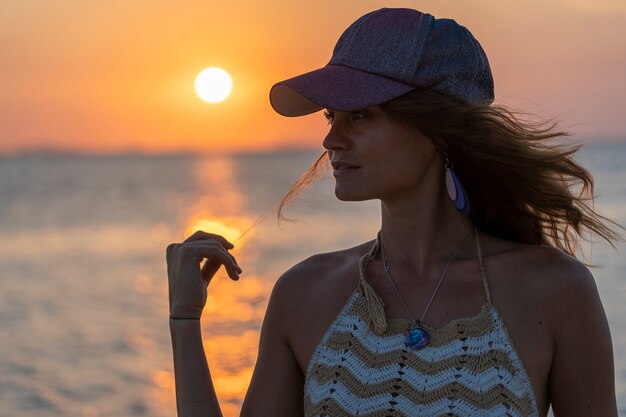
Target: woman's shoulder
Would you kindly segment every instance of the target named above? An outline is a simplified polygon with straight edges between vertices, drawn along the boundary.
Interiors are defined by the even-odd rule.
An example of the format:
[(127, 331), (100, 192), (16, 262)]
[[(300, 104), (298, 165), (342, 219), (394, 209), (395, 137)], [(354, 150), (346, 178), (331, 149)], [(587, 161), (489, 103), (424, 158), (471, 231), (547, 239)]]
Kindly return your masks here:
[(563, 286), (581, 285), (594, 280), (588, 268), (582, 261), (560, 249), (555, 247), (544, 245), (521, 244), (517, 243), (510, 246), (509, 250), (496, 255), (501, 255), (508, 268), (513, 271), (518, 272), (527, 280), (544, 282), (551, 285), (556, 289), (560, 289)]
[(283, 293), (291, 299), (298, 298), (305, 298), (310, 299), (313, 294), (330, 293), (336, 293), (357, 285), (358, 281), (358, 260), (372, 248), (373, 240), (353, 247), (334, 251), (315, 254), (297, 263), (283, 273), (277, 280), (274, 287), (274, 292)]
[[(497, 250), (485, 257), (485, 263), (488, 270), (497, 282), (505, 288), (509, 294), (515, 294), (519, 297), (526, 295), (530, 298), (539, 302), (547, 309), (554, 311), (564, 307), (563, 302), (582, 302), (597, 293), (595, 281), (590, 270), (582, 261), (560, 249), (553, 246), (524, 244), (512, 242), (506, 242), (499, 245), (494, 245), (495, 249), (499, 246), (501, 250)], [(560, 300), (560, 304), (553, 301)]]
[(269, 303), (279, 308), (282, 324), (289, 344), (297, 357), (302, 369), (306, 370), (306, 365), (315, 346), (342, 307), (358, 287), (358, 261), (362, 255), (368, 252), (371, 246), (366, 243), (351, 248), (335, 251), (315, 254), (297, 263), (282, 274), (275, 283)]
[(542, 289), (544, 294), (543, 299), (550, 308), (551, 313), (559, 311), (566, 314), (570, 314), (572, 305), (576, 304), (582, 307), (598, 303), (599, 297), (595, 280), (591, 271), (581, 260), (555, 247), (538, 246), (527, 260), (527, 276), (530, 281), (535, 283), (535, 288)]

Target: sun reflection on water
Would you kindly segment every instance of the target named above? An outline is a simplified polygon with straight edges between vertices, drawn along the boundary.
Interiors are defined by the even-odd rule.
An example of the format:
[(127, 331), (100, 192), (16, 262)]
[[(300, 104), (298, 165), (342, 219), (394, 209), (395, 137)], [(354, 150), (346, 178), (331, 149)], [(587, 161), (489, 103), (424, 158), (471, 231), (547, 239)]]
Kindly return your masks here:
[(237, 282), (232, 282), (225, 276), (212, 282), (204, 314), (203, 341), (207, 358), (211, 368), (215, 389), (223, 409), (224, 417), (236, 417), (250, 382), (257, 357), (259, 338), (259, 331), (267, 305), (267, 301), (271, 288), (271, 284), (256, 276), (244, 276)]
[(247, 220), (246, 218), (241, 218), (237, 217), (231, 218), (212, 218), (205, 214), (203, 215), (198, 215), (198, 218), (191, 220), (190, 225), (185, 230), (183, 235), (188, 236), (199, 230), (223, 236), (227, 241), (232, 242), (238, 238), (241, 234), (240, 228), (236, 226), (246, 224)]
[[(205, 190), (186, 210), (186, 217), (183, 222), (187, 225), (183, 229), (182, 234), (184, 240), (198, 230), (223, 236), (232, 243), (238, 241), (253, 222), (253, 218), (246, 210), (246, 198), (236, 180), (236, 165), (231, 157), (214, 157), (204, 159), (199, 161), (195, 170), (196, 179), (199, 190)], [(240, 249), (242, 245), (236, 245), (236, 249)]]
[(152, 379), (155, 385), (163, 388), (172, 389), (174, 388), (174, 375), (168, 371), (162, 370), (155, 370), (152, 375)]
[(263, 281), (259, 277), (242, 275), (241, 279), (237, 283), (233, 283), (226, 275), (223, 279), (214, 280), (211, 285), (204, 313), (204, 317), (215, 323), (224, 322), (228, 323), (258, 321), (262, 320), (266, 307), (266, 299), (270, 290), (268, 283)]
[[(231, 251), (245, 271), (238, 282), (230, 279), (222, 267), (209, 285), (207, 302), (202, 319), (203, 342), (214, 385), (224, 417), (234, 417), (239, 415), (240, 408), (248, 388), (256, 361), (259, 341), (259, 333), (272, 285), (271, 281), (246, 270), (246, 264), (253, 263), (255, 256), (254, 250), (238, 240), (253, 222), (253, 216), (246, 211), (246, 198), (236, 180), (236, 166), (231, 158), (209, 158), (199, 161), (195, 171), (198, 188), (204, 191), (187, 207), (183, 208), (183, 228), (177, 233), (160, 224), (155, 225), (152, 232), (153, 238), (158, 241), (177, 239), (184, 240), (199, 230), (222, 236), (236, 245)], [(160, 398), (163, 403), (175, 400), (174, 374), (160, 368), (152, 373), (152, 380), (164, 397), (166, 392), (169, 398)], [(135, 284), (138, 292), (148, 291), (149, 283), (145, 278), (138, 278)], [(144, 340), (135, 340), (136, 344), (145, 346)]]

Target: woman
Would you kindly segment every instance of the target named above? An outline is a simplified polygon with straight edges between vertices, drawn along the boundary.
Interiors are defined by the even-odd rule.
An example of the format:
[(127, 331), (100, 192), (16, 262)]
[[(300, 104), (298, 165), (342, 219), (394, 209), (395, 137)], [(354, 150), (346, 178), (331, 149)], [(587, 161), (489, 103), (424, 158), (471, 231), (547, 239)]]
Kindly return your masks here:
[[(263, 324), (257, 365), (242, 410), (242, 416), (545, 416), (550, 405), (558, 416), (616, 416), (612, 346), (607, 322), (592, 275), (574, 256), (575, 234), (587, 228), (610, 241), (619, 238), (587, 204), (585, 195), (574, 196), (568, 186), (581, 181), (585, 192), (593, 185), (589, 174), (570, 158), (575, 150), (550, 145), (545, 141), (565, 135), (552, 129), (523, 123), (503, 107), (493, 106), (493, 82), (487, 58), (476, 39), (458, 23), (407, 9), (380, 9), (361, 17), (341, 35), (328, 66), (274, 85), (269, 97), (275, 110), (286, 116), (298, 116), (324, 109), (331, 127), (322, 145), (327, 151), (304, 178), (308, 179), (326, 157), (330, 158), (336, 182), (335, 195), (342, 201), (381, 200), (381, 229), (375, 240), (344, 250), (312, 256), (283, 273), (274, 287)], [(169, 245), (167, 254), (178, 413), (182, 416), (221, 416), (202, 345), (199, 321), (206, 299), (207, 285), (222, 264), (235, 281), (242, 272), (228, 250), (234, 247), (222, 237), (199, 231), (182, 243)], [(301, 191), (298, 185), (284, 198), (283, 203)], [(201, 272), (199, 262), (208, 260)]]

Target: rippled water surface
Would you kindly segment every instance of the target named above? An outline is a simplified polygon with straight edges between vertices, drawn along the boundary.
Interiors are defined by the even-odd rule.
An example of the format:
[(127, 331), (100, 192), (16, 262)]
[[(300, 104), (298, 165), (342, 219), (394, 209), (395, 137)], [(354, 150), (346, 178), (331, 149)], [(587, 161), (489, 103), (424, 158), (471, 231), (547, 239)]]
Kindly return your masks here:
[[(164, 255), (167, 242), (180, 241), (197, 229), (210, 230), (234, 240), (265, 212), (318, 156), (316, 151), (223, 157), (165, 156), (152, 157), (140, 156), (93, 157), (77, 156), (26, 156), (0, 159), (0, 413), (1, 417), (58, 416), (174, 416), (175, 412)], [(240, 282), (231, 282), (221, 271), (210, 287), (210, 296), (202, 324), (205, 347), (225, 417), (237, 416), (256, 358), (260, 325), (272, 285), (281, 272), (314, 253), (348, 247), (373, 238), (380, 225), (377, 203), (341, 203), (334, 198), (332, 178), (326, 178), (304, 193), (284, 214), (297, 220), (277, 226), (273, 213), (240, 240), (233, 252), (245, 272)], [(617, 393), (621, 413), (626, 413), (626, 291), (624, 245), (617, 251), (598, 243), (591, 252), (593, 262), (602, 266), (593, 270), (610, 320), (615, 350)], [(596, 145), (585, 148), (579, 158), (591, 170), (597, 181), (598, 209), (626, 225), (626, 145)]]

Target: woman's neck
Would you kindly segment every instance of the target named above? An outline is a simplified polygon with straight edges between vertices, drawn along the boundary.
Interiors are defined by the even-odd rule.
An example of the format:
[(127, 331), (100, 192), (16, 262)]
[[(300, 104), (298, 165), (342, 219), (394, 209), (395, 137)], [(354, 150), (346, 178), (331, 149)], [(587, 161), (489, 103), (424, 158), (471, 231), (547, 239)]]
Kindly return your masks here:
[(428, 199), (428, 203), (421, 202), (404, 200), (399, 204), (393, 204), (385, 201), (381, 202), (381, 238), (387, 261), (396, 268), (421, 274), (440, 269), (454, 254), (461, 244), (466, 241), (458, 257), (462, 258), (475, 253), (473, 241), (466, 239), (473, 229), (473, 225), (470, 219), (457, 211), (446, 194), (442, 193), (436, 199), (432, 198)]

